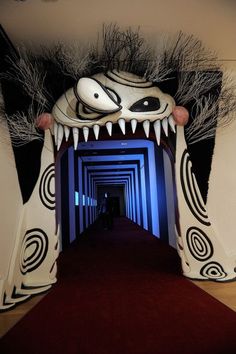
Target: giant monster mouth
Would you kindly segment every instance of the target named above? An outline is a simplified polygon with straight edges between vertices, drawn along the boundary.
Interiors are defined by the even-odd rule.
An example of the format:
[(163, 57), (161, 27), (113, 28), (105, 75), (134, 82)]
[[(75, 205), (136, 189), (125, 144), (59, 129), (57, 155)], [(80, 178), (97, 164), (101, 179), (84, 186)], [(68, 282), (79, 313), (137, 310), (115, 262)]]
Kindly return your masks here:
[[(119, 122), (112, 123), (112, 130), (110, 135), (106, 126), (99, 127), (99, 136), (95, 136), (94, 128), (88, 129), (88, 135), (84, 136), (84, 129), (76, 128), (76, 134), (74, 134), (75, 129), (66, 127), (66, 131), (69, 131), (69, 135), (65, 136), (64, 126), (60, 128), (64, 133), (58, 140), (58, 136), (53, 135), (54, 149), (56, 156), (56, 165), (59, 171), (70, 168), (62, 162), (70, 155), (75, 164), (79, 166), (78, 159), (80, 155), (83, 163), (92, 163), (93, 166), (100, 166), (100, 170), (104, 168), (104, 164), (108, 164), (109, 157), (116, 160), (112, 162), (114, 174), (120, 173), (122, 177), (122, 172), (126, 159), (130, 164), (135, 154), (143, 154), (145, 161), (143, 166), (145, 171), (147, 159), (158, 165), (154, 169), (150, 168), (149, 172), (144, 172), (151, 175), (155, 180), (153, 184), (158, 183), (158, 188), (163, 189), (157, 193), (156, 198), (154, 191), (151, 198), (155, 198), (159, 209), (165, 208), (164, 203), (165, 196), (162, 200), (157, 196), (163, 193), (175, 193), (172, 197), (174, 202), (171, 208), (172, 215), (178, 216), (178, 211), (175, 181), (174, 178), (175, 173), (174, 168), (177, 127), (172, 114), (168, 118), (149, 123), (149, 128), (148, 135), (145, 129), (145, 122), (137, 122), (134, 130), (131, 122), (125, 122), (125, 132), (120, 126)], [(166, 224), (162, 222), (158, 211), (153, 206), (153, 212), (149, 197), (145, 197), (145, 203), (149, 203), (149, 213), (156, 213), (151, 222), (155, 222), (159, 223), (159, 232), (153, 234), (164, 239), (169, 238)], [(76, 171), (75, 180), (79, 179), (76, 189), (81, 199), (81, 195), (88, 195), (80, 190), (82, 188), (84, 192), (84, 183), (79, 176), (79, 170)], [(170, 174), (172, 177), (172, 187), (169, 192), (165, 190), (164, 174)], [(154, 155), (148, 157), (143, 151), (148, 149), (151, 145), (154, 152), (155, 151)], [(165, 155), (169, 166), (168, 172), (164, 166), (160, 167), (163, 162), (163, 155)], [(180, 229), (178, 218), (173, 217), (173, 221), (175, 218), (175, 225), (179, 235)], [(63, 197), (59, 205), (66, 204), (63, 208), (70, 209)], [(63, 185), (67, 183), (59, 177), (59, 179)], [(58, 124), (54, 122), (54, 128), (58, 129)], [(162, 215), (171, 211), (163, 210)], [(158, 169), (159, 181), (155, 171)], [(80, 200), (78, 204), (84, 203), (84, 200)], [(78, 219), (83, 218), (79, 212)], [(156, 161), (158, 155), (160, 160)], [(77, 169), (82, 169), (82, 167), (77, 167)], [(68, 180), (71, 180), (68, 174)], [(154, 231), (150, 228), (150, 232)], [(140, 162), (140, 169), (142, 164)], [(144, 208), (143, 205), (140, 209)], [(161, 207), (160, 203), (163, 203)]]
[(175, 122), (172, 114), (171, 114), (163, 119), (152, 122), (146, 119), (142, 122), (140, 122), (134, 118), (127, 122), (124, 118), (120, 118), (116, 123), (108, 121), (102, 126), (98, 124), (94, 124), (91, 129), (85, 126), (83, 128), (71, 127), (59, 123), (54, 120), (52, 132), (54, 136), (54, 143), (58, 151), (63, 143), (63, 145), (73, 144), (75, 150), (77, 149), (78, 143), (82, 141), (86, 142), (96, 140), (106, 140), (110, 137), (115, 137), (121, 135), (121, 139), (128, 136), (132, 138), (149, 138), (150, 134), (155, 139), (158, 145), (160, 145), (161, 140), (167, 141), (166, 140), (172, 133), (176, 133)]

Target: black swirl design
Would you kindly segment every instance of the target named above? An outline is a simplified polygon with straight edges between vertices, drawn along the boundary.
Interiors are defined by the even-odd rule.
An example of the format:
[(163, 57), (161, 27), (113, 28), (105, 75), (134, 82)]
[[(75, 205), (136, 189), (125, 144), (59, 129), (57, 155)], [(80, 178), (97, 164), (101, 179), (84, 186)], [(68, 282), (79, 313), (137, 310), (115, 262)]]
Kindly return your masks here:
[(31, 272), (38, 268), (43, 262), (47, 254), (48, 250), (48, 238), (45, 232), (39, 228), (35, 228), (27, 231), (24, 237), (22, 244), (20, 262), (20, 267), (22, 275), (28, 273), (26, 272)]
[(216, 280), (225, 278), (227, 275), (223, 268), (219, 263), (215, 262), (210, 262), (205, 265), (204, 265), (200, 271), (200, 274), (205, 277), (214, 280)]
[(208, 227), (210, 224), (206, 210), (204, 205), (202, 201), (199, 197), (199, 191), (195, 177), (195, 176), (192, 170), (192, 164), (187, 150), (185, 150), (182, 155), (180, 167), (180, 176), (181, 184), (184, 196), (187, 204), (190, 210), (197, 220)]
[(213, 246), (210, 240), (206, 234), (200, 229), (196, 227), (191, 227), (187, 230), (186, 237), (186, 238), (189, 250), (193, 257), (199, 261), (205, 261), (212, 257), (213, 253)]
[(40, 198), (42, 202), (45, 207), (51, 210), (55, 210), (55, 191), (52, 191), (52, 187), (54, 187), (55, 183), (55, 171), (54, 164), (50, 164), (45, 170), (42, 175), (40, 182), (39, 191)]

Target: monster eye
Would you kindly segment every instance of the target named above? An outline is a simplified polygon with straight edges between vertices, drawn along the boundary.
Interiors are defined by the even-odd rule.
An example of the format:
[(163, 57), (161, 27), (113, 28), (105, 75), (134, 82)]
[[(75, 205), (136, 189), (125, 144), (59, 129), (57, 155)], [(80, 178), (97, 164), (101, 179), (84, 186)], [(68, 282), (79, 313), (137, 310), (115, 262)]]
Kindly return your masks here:
[(130, 111), (135, 112), (145, 112), (156, 111), (160, 109), (160, 101), (158, 98), (154, 97), (146, 97), (136, 102), (130, 107)]
[(106, 114), (113, 113), (118, 111), (122, 108), (116, 101), (111, 93), (100, 83), (96, 80), (91, 78), (81, 78), (78, 82), (75, 88), (75, 94), (78, 100), (86, 107), (90, 110), (94, 112)]

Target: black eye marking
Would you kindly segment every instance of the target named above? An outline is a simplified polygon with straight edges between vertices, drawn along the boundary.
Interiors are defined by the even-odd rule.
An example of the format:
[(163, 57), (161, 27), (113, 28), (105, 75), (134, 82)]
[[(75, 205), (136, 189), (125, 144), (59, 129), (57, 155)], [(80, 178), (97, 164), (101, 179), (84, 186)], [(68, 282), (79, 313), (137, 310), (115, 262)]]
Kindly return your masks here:
[(94, 112), (85, 106), (82, 105), (82, 109), (84, 113), (85, 112), (87, 114), (89, 114), (94, 113)]
[(120, 105), (121, 101), (121, 99), (119, 95), (113, 90), (111, 88), (105, 87), (109, 94), (111, 98), (112, 99), (118, 104)]
[(91, 122), (94, 120), (99, 120), (107, 115), (104, 113), (99, 113), (95, 111), (94, 111), (81, 103), (81, 102), (78, 101), (76, 104), (76, 109), (75, 114), (76, 112), (76, 119), (77, 117), (79, 121)]
[(94, 93), (94, 96), (96, 99), (99, 98), (99, 94), (98, 93)]
[(156, 111), (160, 109), (160, 101), (158, 98), (154, 97), (146, 97), (136, 102), (130, 107), (130, 111), (135, 112), (145, 112)]

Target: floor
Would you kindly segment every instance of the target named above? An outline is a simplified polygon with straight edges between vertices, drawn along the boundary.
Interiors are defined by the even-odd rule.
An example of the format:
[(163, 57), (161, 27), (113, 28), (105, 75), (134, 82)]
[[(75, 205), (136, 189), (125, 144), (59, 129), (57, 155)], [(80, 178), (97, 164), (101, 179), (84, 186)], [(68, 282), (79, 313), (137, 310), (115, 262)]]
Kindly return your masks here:
[(223, 283), (208, 281), (192, 281), (193, 283), (212, 296), (218, 300), (223, 303), (234, 311), (236, 311), (236, 281), (231, 282)]
[[(218, 300), (223, 303), (234, 311), (236, 311), (236, 282), (222, 283), (207, 281), (192, 281), (193, 283)], [(41, 301), (46, 294), (41, 294), (33, 297), (29, 300), (17, 306), (11, 310), (4, 312), (0, 313), (0, 338), (11, 328), (28, 312)]]
[(12, 309), (4, 312), (0, 313), (0, 337), (1, 337), (11, 328), (28, 312), (39, 302), (41, 301), (44, 296), (46, 296), (46, 294), (41, 294), (34, 296), (30, 299), (27, 301), (23, 303), (18, 305)]

